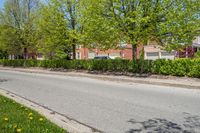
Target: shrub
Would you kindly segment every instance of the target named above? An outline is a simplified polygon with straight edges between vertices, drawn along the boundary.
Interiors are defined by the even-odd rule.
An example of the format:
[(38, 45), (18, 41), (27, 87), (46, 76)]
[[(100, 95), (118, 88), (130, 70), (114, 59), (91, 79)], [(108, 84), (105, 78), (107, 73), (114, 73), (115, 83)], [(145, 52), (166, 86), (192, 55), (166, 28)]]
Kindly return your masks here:
[(191, 61), (190, 64), (190, 68), (188, 73), (187, 76), (192, 77), (198, 77), (199, 79), (200, 75), (200, 59), (195, 59)]
[(134, 73), (140, 73), (140, 74), (144, 73), (159, 74), (168, 75), (179, 76), (200, 77), (200, 59), (182, 59), (170, 60), (160, 59), (155, 61), (139, 60), (133, 60), (135, 61), (118, 59), (114, 60), (44, 60), (40, 61), (36, 60), (12, 60), (2, 59), (4, 60), (0, 60), (0, 65), (6, 66), (19, 67), (32, 67), (53, 68), (60, 68), (69, 69), (80, 70), (97, 71), (108, 72), (106, 71), (115, 72), (120, 72), (125, 73), (129, 72)]
[(196, 58), (200, 58), (200, 51), (199, 51), (195, 53), (194, 57)]
[(178, 76), (189, 76), (190, 70), (193, 64), (192, 65), (193, 60), (191, 59), (184, 59), (168, 60), (160, 59), (155, 61), (154, 62), (152, 68), (152, 73), (157, 74), (169, 75)]

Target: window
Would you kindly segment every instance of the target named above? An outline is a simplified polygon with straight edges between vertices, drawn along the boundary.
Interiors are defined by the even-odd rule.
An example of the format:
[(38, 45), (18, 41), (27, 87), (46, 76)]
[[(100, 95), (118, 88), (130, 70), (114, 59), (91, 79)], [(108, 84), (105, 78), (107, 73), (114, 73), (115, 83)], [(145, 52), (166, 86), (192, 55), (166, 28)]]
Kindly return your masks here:
[(159, 53), (157, 52), (150, 52), (146, 54), (148, 55), (146, 56), (159, 56)]
[(174, 52), (169, 53), (171, 52), (161, 52), (161, 56), (170, 56), (174, 55)]
[(80, 53), (78, 51), (76, 54), (76, 58), (79, 59), (80, 59)]

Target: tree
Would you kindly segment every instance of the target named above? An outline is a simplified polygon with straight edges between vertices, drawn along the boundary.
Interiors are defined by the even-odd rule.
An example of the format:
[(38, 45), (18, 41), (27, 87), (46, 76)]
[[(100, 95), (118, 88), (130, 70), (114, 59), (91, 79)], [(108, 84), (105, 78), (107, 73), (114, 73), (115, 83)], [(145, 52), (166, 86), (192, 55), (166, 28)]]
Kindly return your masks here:
[(0, 29), (1, 29), (0, 34), (0, 45), (3, 51), (7, 51), (10, 55), (14, 55), (15, 57), (13, 58), (20, 58), (21, 55), (22, 57), (22, 45), (19, 44), (21, 44), (18, 32), (15, 28), (4, 25), (5, 26), (1, 26)]
[(34, 38), (35, 32), (36, 34), (34, 22), (36, 18), (35, 12), (37, 9), (38, 4), (38, 0), (6, 0), (5, 3), (3, 10), (1, 10), (0, 15), (1, 34), (0, 38), (1, 42), (1, 45), (4, 45), (4, 48), (8, 50), (9, 54), (13, 55), (17, 58), (18, 57), (23, 58), (27, 58), (28, 51), (35, 51), (35, 47), (36, 39)]
[(53, 59), (58, 59), (63, 58), (68, 55), (68, 57), (71, 51), (71, 47), (69, 46), (67, 41), (69, 37), (67, 31), (67, 22), (64, 16), (64, 11), (62, 11), (62, 6), (60, 2), (56, 1), (52, 1), (47, 4), (49, 5), (43, 5), (40, 11), (39, 21), (37, 22), (39, 35), (40, 35), (40, 38), (38, 42), (38, 47), (40, 51), (44, 54), (46, 58)]
[(46, 5), (43, 6), (39, 24), (39, 27), (45, 43), (42, 47), (45, 49), (46, 53), (50, 53), (59, 54), (64, 56), (67, 55), (69, 56), (69, 53), (73, 53), (72, 55), (73, 59), (76, 59), (76, 45), (79, 44), (79, 39), (78, 37), (80, 33), (81, 28), (78, 22), (77, 23), (78, 13), (78, 8), (79, 0), (59, 0), (61, 1), (53, 0), (49, 0)]
[(76, 59), (76, 46), (79, 42), (79, 38), (78, 38), (81, 31), (81, 27), (80, 22), (79, 24), (77, 20), (79, 16), (78, 15), (78, 7), (80, 0), (62, 0), (63, 2), (64, 9), (65, 13), (65, 19), (66, 17), (68, 24), (67, 22), (67, 26), (69, 31), (70, 38), (69, 36), (69, 41), (72, 45), (73, 57), (73, 59)]
[(96, 0), (84, 0), (82, 1), (81, 1), (79, 10), (81, 13), (79, 20), (80, 26), (81, 24), (83, 28), (82, 30), (81, 43), (87, 47), (93, 48), (97, 48), (97, 47), (103, 50), (106, 50), (110, 48), (116, 48), (120, 41), (124, 41), (123, 40), (122, 38), (123, 34), (122, 35), (117, 27), (116, 29), (118, 22), (114, 21), (113, 19), (109, 14), (108, 8), (106, 8), (107, 2), (103, 0), (104, 1)]
[(8, 57), (8, 53), (0, 48), (0, 59), (7, 59)]
[(178, 49), (183, 47), (184, 48), (188, 46), (189, 45), (191, 45), (195, 37), (200, 35), (200, 29), (199, 31), (200, 23), (200, 12), (199, 8), (200, 6), (200, 2), (199, 0), (195, 0), (191, 1), (192, 0), (177, 0), (179, 1), (171, 2), (167, 2), (169, 3), (166, 8), (169, 10), (164, 13), (166, 14), (161, 16), (163, 16), (161, 23), (157, 23), (155, 27), (156, 31), (155, 37), (156, 36), (158, 41), (157, 42), (163, 46), (169, 51), (173, 49), (177, 50)]
[[(94, 0), (83, 0), (83, 3), (87, 3), (85, 7), (83, 8), (84, 12), (84, 25), (86, 37), (89, 37), (86, 35), (91, 35), (97, 33), (98, 38), (93, 37), (91, 42), (105, 39), (106, 36), (106, 41), (101, 42), (101, 45), (107, 45), (109, 42), (115, 46), (120, 44), (119, 40), (132, 44), (133, 48), (133, 59), (135, 58), (136, 48), (138, 44), (146, 45), (149, 41), (154, 40), (160, 45), (162, 45), (168, 49), (174, 49), (177, 47), (182, 46), (182, 44), (187, 44), (191, 43), (195, 36), (199, 33), (197, 27), (199, 24), (199, 17), (196, 16), (199, 14), (199, 10), (200, 2), (197, 0), (177, 0), (173, 1), (169, 0), (147, 0), (149, 1), (143, 0)], [(96, 28), (98, 30), (92, 30)], [(109, 41), (106, 43), (104, 42)]]

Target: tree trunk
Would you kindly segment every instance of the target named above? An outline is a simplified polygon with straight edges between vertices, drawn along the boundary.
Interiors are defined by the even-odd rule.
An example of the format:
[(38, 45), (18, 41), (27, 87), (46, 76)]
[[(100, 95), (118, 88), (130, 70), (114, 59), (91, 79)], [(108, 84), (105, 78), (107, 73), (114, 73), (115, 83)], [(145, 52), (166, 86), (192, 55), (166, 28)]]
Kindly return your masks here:
[(136, 60), (137, 58), (137, 45), (132, 45), (132, 60)]
[(140, 57), (141, 65), (140, 74), (143, 74), (144, 72), (144, 55), (143, 57), (144, 53), (144, 46), (141, 51)]
[(76, 57), (76, 45), (74, 43), (72, 46), (72, 50), (73, 54), (72, 57), (75, 61)]
[(27, 48), (24, 48), (24, 53), (23, 57), (24, 59), (28, 59), (28, 52)]

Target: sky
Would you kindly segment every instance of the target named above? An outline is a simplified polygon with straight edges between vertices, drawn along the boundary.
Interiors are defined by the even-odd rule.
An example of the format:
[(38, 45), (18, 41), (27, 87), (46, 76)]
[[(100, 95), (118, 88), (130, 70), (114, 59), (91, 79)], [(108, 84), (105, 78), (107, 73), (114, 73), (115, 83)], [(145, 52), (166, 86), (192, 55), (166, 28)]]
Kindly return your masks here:
[(0, 0), (0, 8), (4, 7), (3, 6), (3, 4), (4, 0)]

